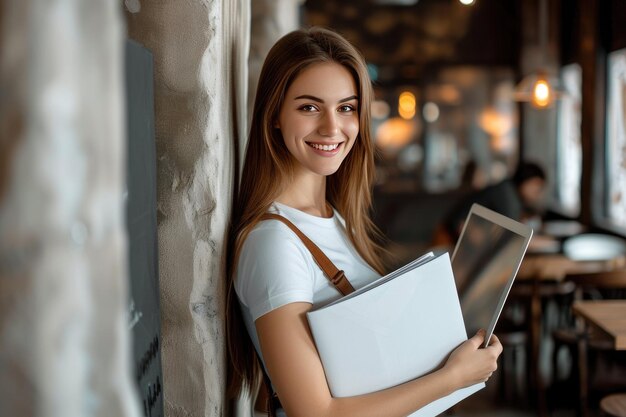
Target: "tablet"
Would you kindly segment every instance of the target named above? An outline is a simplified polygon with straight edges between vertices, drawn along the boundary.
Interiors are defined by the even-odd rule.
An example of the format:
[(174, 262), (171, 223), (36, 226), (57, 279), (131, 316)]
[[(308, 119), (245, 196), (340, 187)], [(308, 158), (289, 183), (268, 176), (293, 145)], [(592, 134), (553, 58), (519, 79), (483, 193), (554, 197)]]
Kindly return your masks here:
[(475, 203), (468, 214), (461, 233), (452, 255), (452, 266), (467, 332), (471, 335), (481, 328), (487, 329), (484, 346), (488, 344), (531, 239), (533, 231), (530, 227)]

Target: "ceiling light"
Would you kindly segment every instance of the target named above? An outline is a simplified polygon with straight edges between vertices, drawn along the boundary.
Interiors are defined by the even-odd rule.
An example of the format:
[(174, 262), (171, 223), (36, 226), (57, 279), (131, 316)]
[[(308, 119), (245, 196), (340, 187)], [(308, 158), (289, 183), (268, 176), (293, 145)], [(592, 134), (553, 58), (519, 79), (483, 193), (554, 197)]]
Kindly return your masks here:
[(414, 94), (410, 92), (406, 91), (401, 93), (399, 97), (398, 104), (398, 112), (401, 117), (407, 120), (411, 119), (415, 116), (416, 110), (416, 99)]
[(554, 102), (562, 96), (562, 92), (559, 86), (559, 81), (557, 77), (549, 75), (546, 69), (546, 65), (548, 27), (547, 6), (546, 0), (540, 0), (539, 7), (539, 25), (540, 51), (543, 55), (543, 64), (541, 68), (523, 78), (521, 82), (516, 86), (514, 94), (514, 99), (518, 101), (523, 101), (530, 102), (535, 108), (542, 109), (550, 107)]
[(532, 100), (533, 104), (537, 107), (546, 107), (552, 100), (551, 87), (547, 80), (543, 78), (539, 78), (535, 83), (533, 87), (533, 91)]
[(394, 153), (401, 149), (414, 139), (417, 135), (419, 125), (414, 121), (408, 121), (404, 119), (396, 117), (387, 120), (380, 125), (376, 130), (375, 135), (375, 139), (377, 146), (390, 153)]
[(526, 76), (516, 87), (514, 94), (514, 99), (518, 101), (529, 102), (536, 108), (541, 109), (549, 107), (558, 99), (563, 95), (558, 78), (555, 76), (550, 76), (547, 72), (540, 70)]

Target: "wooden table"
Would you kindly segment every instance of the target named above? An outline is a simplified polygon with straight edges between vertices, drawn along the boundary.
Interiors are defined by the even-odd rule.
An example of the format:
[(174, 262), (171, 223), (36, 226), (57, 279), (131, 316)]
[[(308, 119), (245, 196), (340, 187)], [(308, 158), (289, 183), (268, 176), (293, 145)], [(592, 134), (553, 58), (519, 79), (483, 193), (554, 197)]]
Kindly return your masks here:
[(604, 300), (600, 301), (578, 301), (573, 304), (573, 312), (584, 319), (586, 323), (591, 324), (602, 330), (607, 336), (611, 338), (615, 350), (626, 350), (626, 300)]
[[(593, 326), (601, 330), (610, 339), (615, 350), (626, 350), (626, 300), (601, 300), (597, 301), (576, 301), (573, 305), (573, 312), (581, 318), (586, 326)], [(587, 349), (587, 337), (580, 337), (578, 344), (578, 367), (580, 383), (580, 387), (579, 398), (582, 417), (587, 415), (588, 388), (586, 382), (588, 378)]]
[(578, 261), (570, 259), (561, 254), (539, 254), (535, 255), (526, 255), (520, 267), (516, 280), (526, 280), (533, 279), (543, 281), (555, 281), (560, 282), (569, 274), (577, 274), (598, 272), (620, 268), (626, 264), (626, 258), (622, 257), (599, 261)]
[(560, 238), (564, 238), (574, 236), (583, 233), (587, 231), (587, 226), (582, 224), (577, 221), (573, 220), (548, 220), (543, 223), (541, 233), (550, 236)]
[(537, 393), (536, 397), (538, 416), (543, 417), (548, 415), (547, 409), (545, 388), (539, 365), (541, 355), (542, 319), (543, 315), (541, 297), (543, 290), (555, 285), (564, 285), (564, 278), (571, 274), (580, 274), (606, 271), (621, 267), (626, 263), (625, 258), (621, 257), (608, 260), (594, 261), (579, 261), (571, 259), (562, 254), (527, 254), (521, 265), (516, 278), (517, 285), (530, 284), (530, 342), (531, 380)]

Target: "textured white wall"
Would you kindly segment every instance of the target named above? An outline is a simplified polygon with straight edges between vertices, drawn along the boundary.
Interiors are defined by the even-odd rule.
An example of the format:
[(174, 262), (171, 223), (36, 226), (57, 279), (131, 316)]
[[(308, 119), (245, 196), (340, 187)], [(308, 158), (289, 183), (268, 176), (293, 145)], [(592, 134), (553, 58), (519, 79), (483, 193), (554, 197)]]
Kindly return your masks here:
[(123, 85), (123, 34), (121, 6), (115, 2), (95, 0), (5, 0), (2, 5), (2, 33), (0, 37), (0, 153), (2, 161), (0, 172), (0, 416), (96, 416), (140, 416), (135, 389), (130, 373), (130, 338), (125, 312), (127, 295), (126, 252), (123, 197), (125, 174), (125, 139)]
[[(7, 0), (2, 5), (0, 128), (0, 384), (0, 416), (139, 416), (135, 390), (130, 374), (129, 335), (125, 313), (127, 295), (126, 246), (123, 218), (124, 169), (123, 30), (118, 9), (125, 7), (129, 36), (153, 51), (155, 60), (155, 95), (157, 145), (159, 242), (165, 409), (167, 416), (218, 416), (224, 413), (225, 371), (223, 313), (224, 237), (230, 212), (237, 156), (243, 154), (247, 134), (248, 60), (251, 6), (249, 0), (200, 0), (193, 2), (148, 2), (125, 0), (123, 5), (95, 0)], [(297, 27), (299, 0), (253, 0), (255, 13), (254, 46), (249, 69), (254, 88), (266, 52), (278, 37)]]
[(225, 373), (224, 292), (224, 245), (233, 194), (237, 145), (245, 134), (247, 59), (249, 47), (249, 4), (246, 0), (178, 2), (144, 2), (126, 0), (129, 36), (151, 50), (154, 55), (157, 158), (159, 261), (161, 297), (163, 379), (165, 413), (169, 416), (221, 416), (224, 409)]

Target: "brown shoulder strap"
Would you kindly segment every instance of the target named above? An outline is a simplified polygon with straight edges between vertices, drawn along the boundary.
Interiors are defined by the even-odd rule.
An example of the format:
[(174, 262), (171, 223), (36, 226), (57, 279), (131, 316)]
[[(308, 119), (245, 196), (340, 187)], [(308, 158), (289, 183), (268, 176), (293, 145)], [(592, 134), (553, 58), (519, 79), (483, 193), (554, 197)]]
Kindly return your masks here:
[(316, 245), (291, 222), (283, 216), (272, 213), (265, 213), (261, 218), (261, 220), (277, 220), (282, 222), (290, 228), (301, 240), (311, 253), (319, 267), (321, 268), (328, 279), (342, 295), (347, 295), (355, 290), (345, 276), (343, 271), (339, 270), (326, 256), (320, 248)]

